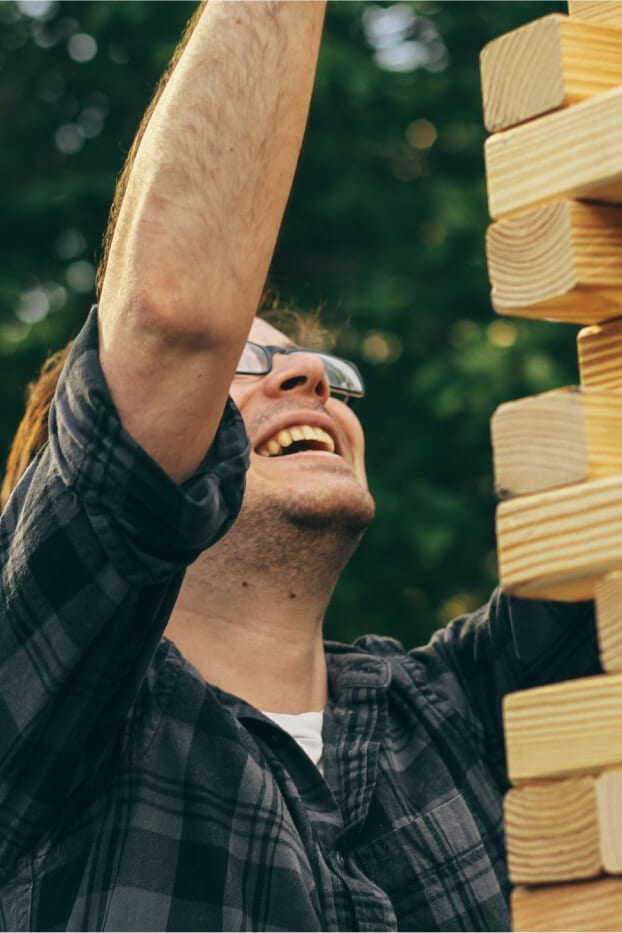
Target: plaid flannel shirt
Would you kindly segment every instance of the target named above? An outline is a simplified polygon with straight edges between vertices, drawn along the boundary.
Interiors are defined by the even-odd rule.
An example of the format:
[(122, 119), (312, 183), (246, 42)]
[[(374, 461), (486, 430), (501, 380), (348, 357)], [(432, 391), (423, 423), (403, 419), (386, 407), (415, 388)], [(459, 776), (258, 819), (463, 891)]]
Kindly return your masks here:
[(500, 713), (501, 696), (511, 689), (598, 671), (591, 606), (520, 602), (496, 591), (487, 607), (437, 633), (426, 648), (408, 652), (393, 640), (370, 637), (351, 646), (327, 645), (331, 694), (324, 725), (325, 780), (289, 735), (249, 705), (207, 684), (162, 634), (187, 563), (227, 529), (240, 507), (248, 445), (238, 413), (228, 403), (214, 446), (194, 478), (178, 488), (122, 430), (98, 367), (96, 317), (92, 312), (61, 378), (50, 420), (50, 442), (27, 473), (3, 515), (0, 528), (2, 586), (0, 614), (0, 927), (13, 930), (500, 930), (509, 927), (501, 797), (506, 785)]

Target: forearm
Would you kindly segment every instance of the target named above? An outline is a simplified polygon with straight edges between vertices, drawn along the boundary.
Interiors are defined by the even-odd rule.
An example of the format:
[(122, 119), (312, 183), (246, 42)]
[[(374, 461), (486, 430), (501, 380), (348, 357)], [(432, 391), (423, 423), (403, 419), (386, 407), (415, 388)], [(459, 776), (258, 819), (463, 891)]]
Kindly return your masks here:
[[(125, 425), (155, 456), (171, 442), (152, 437), (152, 427), (141, 437), (156, 380), (164, 387), (170, 370), (185, 370), (179, 391), (172, 376), (166, 390), (167, 408), (188, 411), (187, 423), (200, 413), (199, 397), (214, 399), (221, 410), (237, 356), (250, 327), (262, 291), (291, 184), (306, 121), (325, 4), (316, 2), (227, 2), (209, 1), (156, 107), (138, 151), (116, 227), (102, 293), (102, 364)], [(209, 433), (215, 430), (217, 417), (188, 460), (196, 464)]]

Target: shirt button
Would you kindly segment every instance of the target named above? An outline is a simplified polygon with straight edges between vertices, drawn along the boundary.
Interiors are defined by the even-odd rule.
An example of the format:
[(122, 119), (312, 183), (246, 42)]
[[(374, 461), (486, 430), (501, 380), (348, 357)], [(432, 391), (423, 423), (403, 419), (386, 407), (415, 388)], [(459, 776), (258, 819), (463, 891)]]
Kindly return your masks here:
[(336, 864), (339, 868), (343, 868), (345, 861), (343, 854), (339, 851), (336, 851), (334, 855), (334, 860)]

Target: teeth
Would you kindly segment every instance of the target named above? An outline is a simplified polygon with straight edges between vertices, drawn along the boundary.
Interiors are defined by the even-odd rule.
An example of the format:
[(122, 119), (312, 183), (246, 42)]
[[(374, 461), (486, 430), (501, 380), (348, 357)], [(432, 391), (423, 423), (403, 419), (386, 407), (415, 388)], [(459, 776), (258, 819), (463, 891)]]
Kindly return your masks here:
[(333, 439), (324, 429), (307, 425), (297, 425), (280, 431), (274, 436), (265, 442), (256, 450), (260, 456), (271, 457), (280, 455), (284, 449), (290, 447), (293, 443), (305, 440), (318, 442), (322, 444), (328, 452), (335, 453), (335, 444)]
[(330, 454), (335, 452), (335, 444), (332, 437), (330, 435), (326, 435), (325, 440), (328, 446)]

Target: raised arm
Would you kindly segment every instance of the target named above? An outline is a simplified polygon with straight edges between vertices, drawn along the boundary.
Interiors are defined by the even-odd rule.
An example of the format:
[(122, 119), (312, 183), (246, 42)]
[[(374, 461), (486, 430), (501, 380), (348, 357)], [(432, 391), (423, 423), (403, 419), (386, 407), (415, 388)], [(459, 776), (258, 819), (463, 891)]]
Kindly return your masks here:
[[(323, 12), (321, 3), (210, 2), (198, 21), (144, 131), (123, 196), (105, 272), (98, 319), (92, 314), (74, 344), (50, 407), (49, 438), (0, 516), (0, 878), (56, 824), (90, 801), (96, 785), (108, 776), (128, 713), (140, 691), (149, 696), (155, 654), (187, 565), (227, 530), (240, 508), (247, 447), (236, 412), (228, 406), (217, 433), (233, 369), (256, 309), (289, 190), (306, 119)], [(158, 711), (147, 702), (135, 709), (135, 717), (149, 717)], [(177, 481), (193, 476), (183, 485), (173, 483), (153, 459)], [(116, 407), (111, 405), (102, 371)]]
[(323, 2), (209, 0), (153, 113), (137, 153), (113, 237), (100, 301), (100, 359), (109, 388), (125, 428), (175, 480), (182, 481), (196, 469), (213, 439), (223, 409), (231, 377), (260, 298), (290, 188), (307, 117), (324, 12)]

